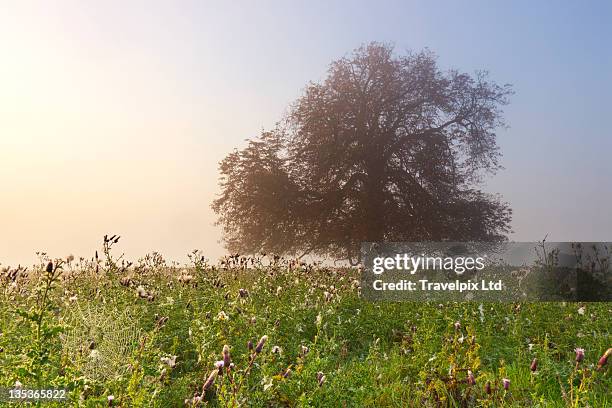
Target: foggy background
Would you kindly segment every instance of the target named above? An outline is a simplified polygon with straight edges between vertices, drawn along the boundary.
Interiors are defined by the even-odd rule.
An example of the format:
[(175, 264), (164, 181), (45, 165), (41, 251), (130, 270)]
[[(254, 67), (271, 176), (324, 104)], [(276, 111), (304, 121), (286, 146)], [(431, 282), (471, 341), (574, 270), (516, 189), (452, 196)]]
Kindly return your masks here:
[(4, 265), (35, 262), (34, 251), (47, 251), (53, 256), (92, 256), (106, 233), (123, 235), (118, 249), (133, 259), (153, 250), (182, 263), (191, 249), (199, 248), (212, 260), (224, 253), (210, 204), (218, 190), (217, 163), (234, 148), (245, 146), (245, 140), (274, 125), (308, 82), (323, 79), (329, 63), (368, 41), (392, 42), (398, 51), (428, 47), (439, 55), (440, 66), (468, 72), (486, 68), (495, 82), (513, 84), (515, 92), (504, 112), (510, 129), (497, 132), (504, 170), (486, 181), (486, 190), (502, 194), (514, 210), (512, 240), (533, 241), (547, 236), (554, 241), (608, 241), (612, 239), (611, 137), (608, 122), (612, 114), (612, 54), (610, 50), (612, 7), (608, 2), (537, 2), (494, 3), (482, 1), (444, 2), (244, 2), (229, 4), (196, 1), (166, 2), (18, 2), (0, 1), (0, 262)]

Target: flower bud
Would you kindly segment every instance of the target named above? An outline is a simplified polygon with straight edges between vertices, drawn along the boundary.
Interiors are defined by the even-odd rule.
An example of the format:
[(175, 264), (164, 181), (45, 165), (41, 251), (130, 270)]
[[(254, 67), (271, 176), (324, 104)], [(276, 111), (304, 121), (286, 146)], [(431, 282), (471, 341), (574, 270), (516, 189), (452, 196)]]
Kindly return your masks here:
[(600, 369), (605, 365), (606, 365), (608, 357), (612, 354), (612, 348), (609, 348), (602, 356), (599, 360), (597, 365), (598, 369)]
[(537, 358), (534, 358), (532, 361), (531, 366), (530, 364), (530, 369), (533, 373), (534, 372), (537, 370)]
[(261, 337), (255, 348), (255, 353), (259, 354), (262, 350), (268, 338), (267, 334)]
[(229, 367), (229, 366), (231, 363), (231, 358), (230, 354), (229, 347), (228, 345), (224, 345), (222, 354), (223, 358), (224, 367)]
[(584, 360), (585, 355), (584, 353), (584, 349), (582, 348), (577, 348), (575, 349), (576, 357), (575, 359), (577, 363), (579, 363)]
[(212, 386), (218, 374), (218, 370), (213, 370), (210, 374), (205, 383), (203, 384), (202, 391), (204, 393)]
[(508, 391), (510, 386), (510, 380), (507, 378), (503, 378), (502, 381), (503, 386), (504, 390)]

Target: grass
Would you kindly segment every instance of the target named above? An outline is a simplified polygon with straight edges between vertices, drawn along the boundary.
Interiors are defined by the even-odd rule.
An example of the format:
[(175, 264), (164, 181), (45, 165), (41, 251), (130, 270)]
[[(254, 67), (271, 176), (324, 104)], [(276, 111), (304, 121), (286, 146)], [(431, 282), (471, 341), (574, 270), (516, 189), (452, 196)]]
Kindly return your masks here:
[[(29, 269), (5, 269), (0, 276), (0, 387), (13, 387), (17, 381), (25, 388), (68, 388), (70, 406), (172, 407), (177, 406), (268, 406), (313, 407), (409, 406), (454, 407), (479, 406), (581, 406), (602, 407), (611, 405), (609, 363), (598, 369), (598, 360), (610, 348), (610, 303), (538, 303), (371, 303), (360, 298), (357, 270), (306, 265), (266, 257), (254, 258), (228, 257), (219, 265), (210, 266), (197, 251), (191, 254), (192, 266), (169, 265), (156, 253), (133, 263), (113, 257), (111, 249), (119, 238), (106, 236), (102, 253), (89, 260), (50, 260), (42, 253), (40, 266)], [(577, 364), (575, 348), (584, 348), (584, 359)], [(503, 379), (509, 379), (509, 388), (504, 390)], [(536, 371), (529, 369), (535, 358)]]

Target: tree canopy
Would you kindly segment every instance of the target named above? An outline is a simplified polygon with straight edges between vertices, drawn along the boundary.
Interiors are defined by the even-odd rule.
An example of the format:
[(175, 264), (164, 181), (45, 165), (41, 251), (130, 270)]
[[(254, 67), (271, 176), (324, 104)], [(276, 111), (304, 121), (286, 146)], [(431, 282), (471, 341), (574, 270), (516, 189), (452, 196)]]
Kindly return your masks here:
[(229, 250), (248, 253), (267, 252), (297, 255), (308, 254), (329, 255), (339, 259), (359, 260), (360, 242), (397, 241), (502, 241), (510, 230), (511, 210), (498, 196), (481, 191), (482, 176), (498, 171), (500, 154), (496, 139), (496, 130), (505, 126), (502, 109), (512, 91), (509, 85), (501, 86), (489, 80), (486, 71), (471, 75), (453, 70), (443, 71), (438, 68), (435, 55), (427, 50), (398, 56), (391, 45), (371, 43), (332, 63), (324, 80), (319, 83), (310, 83), (275, 128), (263, 132), (243, 149), (233, 151), (220, 163), (221, 193), (212, 206), (224, 230), (224, 239)]

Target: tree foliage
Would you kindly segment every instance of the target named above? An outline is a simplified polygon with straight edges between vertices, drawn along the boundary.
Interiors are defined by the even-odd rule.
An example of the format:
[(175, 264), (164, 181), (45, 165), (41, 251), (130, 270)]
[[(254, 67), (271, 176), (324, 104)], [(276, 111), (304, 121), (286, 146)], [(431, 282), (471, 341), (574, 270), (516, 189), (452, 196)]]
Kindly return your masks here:
[(308, 253), (357, 260), (360, 243), (366, 241), (500, 241), (509, 231), (512, 210), (497, 197), (479, 190), (483, 175), (498, 171), (500, 154), (496, 141), (496, 129), (505, 126), (501, 109), (511, 92), (509, 85), (500, 86), (489, 80), (485, 71), (470, 75), (453, 70), (443, 71), (438, 68), (435, 55), (427, 51), (397, 56), (390, 45), (371, 43), (332, 63), (325, 81), (310, 84), (278, 125), (249, 142), (245, 149), (232, 151), (220, 164), (221, 194), (212, 205), (224, 230), (224, 237), (229, 250), (244, 252), (260, 251), (301, 255)]

